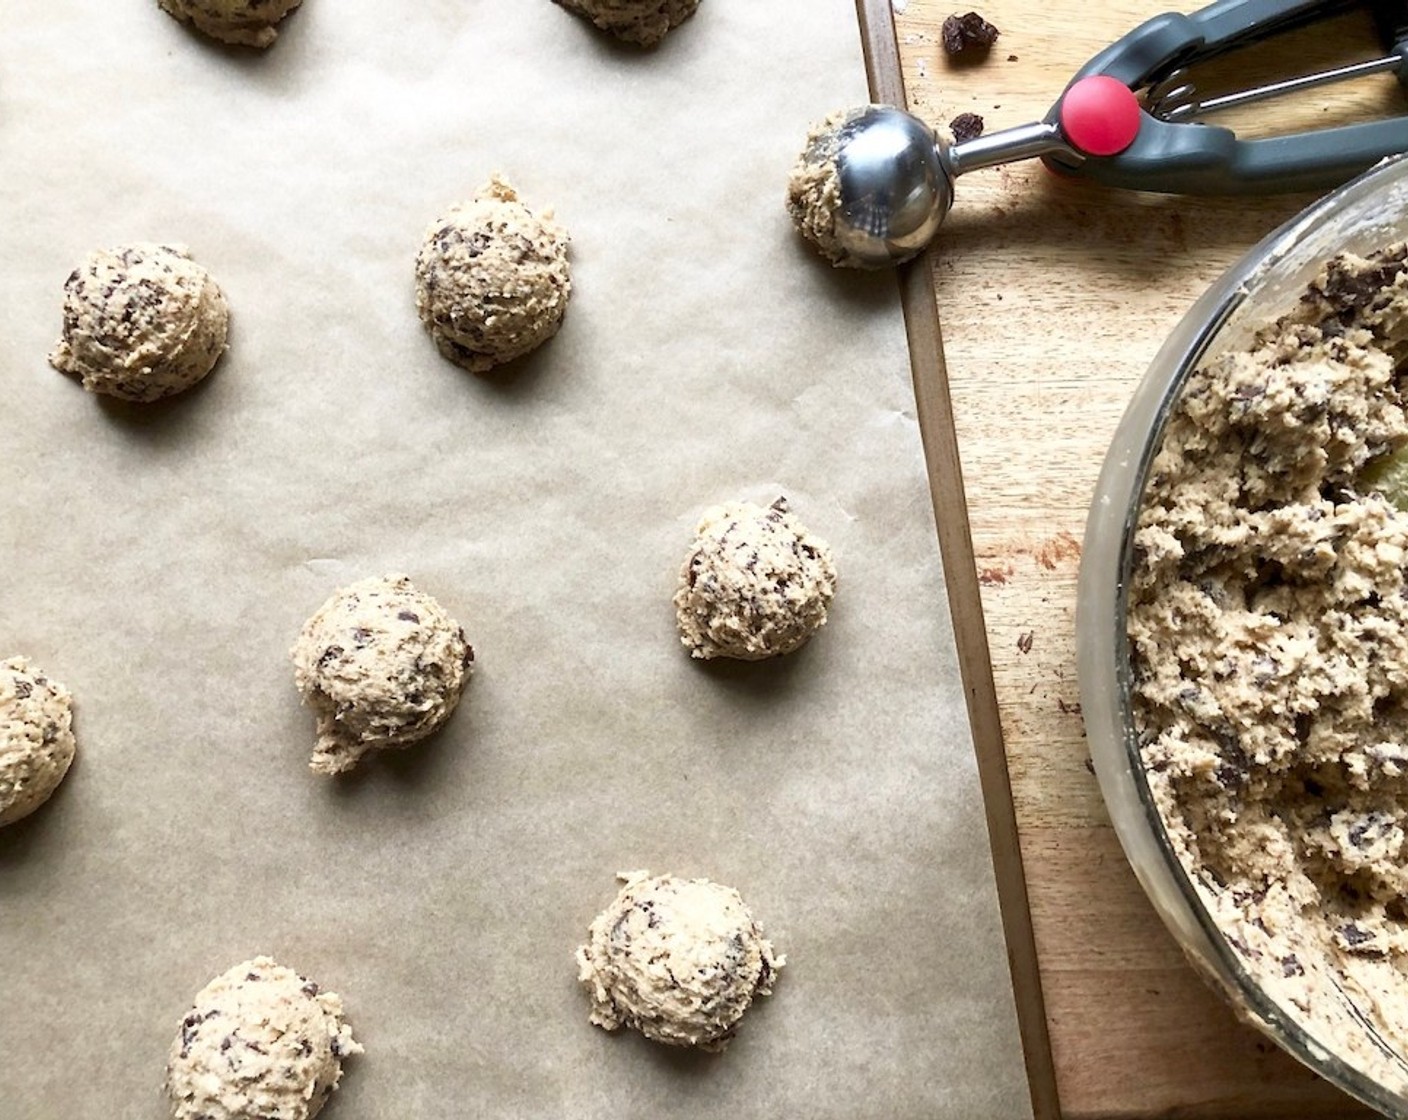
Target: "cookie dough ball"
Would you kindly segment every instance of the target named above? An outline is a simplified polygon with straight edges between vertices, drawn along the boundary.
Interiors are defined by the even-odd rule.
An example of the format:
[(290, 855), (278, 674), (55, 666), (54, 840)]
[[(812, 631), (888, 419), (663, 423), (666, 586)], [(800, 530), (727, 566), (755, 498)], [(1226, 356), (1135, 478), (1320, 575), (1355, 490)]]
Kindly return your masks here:
[(269, 958), (261, 956), (228, 969), (198, 993), (171, 1046), (165, 1080), (173, 1120), (308, 1120), (317, 1115), (341, 1079), (343, 1058), (363, 1051), (344, 1020), (341, 998)]
[(579, 978), (592, 996), (591, 1022), (613, 1031), (625, 1025), (639, 1030), (647, 1037), (664, 1044), (721, 1051), (735, 1034), (738, 1023), (757, 995), (768, 995), (785, 958), (776, 954), (737, 891), (705, 879), (683, 880), (670, 875), (651, 877), (647, 871), (621, 872), (625, 884), (613, 903), (591, 923), (588, 943), (578, 949)]
[(825, 258), (838, 267), (865, 268), (867, 263), (851, 255), (838, 236), (836, 216), (841, 206), (841, 187), (838, 161), (840, 149), (841, 128), (850, 120), (864, 113), (869, 107), (863, 106), (833, 114), (807, 132), (805, 145), (790, 174), (787, 191), (787, 208), (797, 230), (820, 251)]
[(315, 772), (333, 774), (352, 769), (369, 749), (403, 747), (426, 737), (448, 721), (471, 671), (473, 653), (460, 627), (433, 598), (416, 590), (403, 574), (361, 580), (334, 593), (304, 626), (291, 652), (297, 686), (304, 700), (317, 712), (317, 739), (310, 766)]
[(416, 261), (416, 300), (420, 318), (444, 357), (478, 374), (531, 352), (556, 334), (563, 321), (571, 291), (567, 252), (570, 237), (552, 221), (551, 209), (536, 214), (519, 201), (515, 190), (497, 175), (470, 201), (453, 207), (429, 227)]
[(699, 0), (556, 0), (561, 6), (590, 20), (598, 27), (625, 41), (645, 47), (652, 47), (658, 44), (668, 32), (691, 16), (698, 6)]
[(192, 260), (184, 247), (138, 243), (91, 253), (65, 282), (63, 335), (48, 359), (58, 371), (81, 377), (84, 389), (131, 401), (148, 402), (186, 390), (207, 376), (225, 349), (229, 312), (224, 296), (206, 270)]
[(8, 825), (28, 815), (48, 800), (68, 771), (75, 754), (75, 739), (71, 729), (71, 696), (65, 688), (23, 657), (14, 657), (0, 663), (0, 826)]
[(224, 43), (262, 48), (268, 48), (277, 38), (276, 24), (301, 4), (301, 0), (158, 0), (161, 8), (182, 22), (188, 22), (203, 33)]
[(758, 660), (798, 650), (824, 623), (837, 583), (830, 547), (813, 535), (789, 512), (783, 497), (766, 509), (749, 502), (730, 503), (707, 510), (699, 525), (696, 538), (680, 571), (680, 584), (674, 598), (681, 640), (695, 658)]

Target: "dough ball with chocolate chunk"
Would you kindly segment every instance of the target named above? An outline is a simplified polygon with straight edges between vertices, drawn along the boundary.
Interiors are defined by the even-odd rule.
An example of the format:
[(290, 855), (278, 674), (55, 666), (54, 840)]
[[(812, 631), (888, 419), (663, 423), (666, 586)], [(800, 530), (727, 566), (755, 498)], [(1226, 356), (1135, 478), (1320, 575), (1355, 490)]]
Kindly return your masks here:
[(757, 660), (792, 652), (802, 646), (827, 620), (827, 612), (836, 588), (836, 573), (828, 544), (811, 534), (789, 511), (785, 498), (779, 498), (767, 509), (748, 502), (724, 504), (705, 511), (696, 538), (681, 569), (679, 587), (674, 597), (681, 640), (694, 657)]
[(508, 181), (496, 176), (468, 202), (453, 207), (429, 227), (416, 261), (416, 300), (420, 317), (443, 356), (471, 371), (482, 372), (531, 352), (556, 334), (563, 321), (571, 292), (567, 233), (552, 221), (551, 209), (534, 212), (522, 203)]
[(136, 243), (91, 253), (64, 283), (63, 335), (48, 359), (61, 372), (80, 377), (85, 389), (130, 401), (148, 402), (189, 389), (211, 371), (226, 347), (229, 312), (224, 295), (206, 270), (191, 259), (185, 247), (147, 243)]
[(425, 738), (444, 724), (455, 709), (471, 670), (474, 655), (460, 627), (432, 597), (416, 590), (403, 574), (361, 580), (335, 592), (304, 626), (291, 652), (298, 691), (317, 714), (317, 739), (310, 765), (315, 772), (333, 774), (352, 769), (367, 751), (380, 748), (403, 747)]
[(158, 0), (161, 8), (182, 22), (187, 22), (205, 34), (224, 43), (262, 48), (268, 48), (277, 38), (277, 24), (300, 4), (302, 0)]
[(711, 1051), (722, 1050), (735, 1035), (739, 1021), (757, 996), (771, 994), (775, 978), (786, 959), (775, 951), (737, 891), (706, 879), (685, 880), (669, 875), (651, 877), (647, 871), (621, 872), (625, 884), (614, 901), (591, 923), (588, 942), (576, 951), (580, 980), (593, 999), (590, 1021), (610, 1031), (630, 1026), (656, 1042)]
[(658, 44), (668, 32), (689, 18), (696, 10), (699, 0), (556, 0), (561, 6), (590, 20), (598, 27), (625, 41), (644, 47), (652, 47)]
[(27, 817), (49, 799), (67, 773), (75, 754), (75, 739), (71, 729), (71, 697), (68, 691), (23, 657), (13, 657), (0, 663), (0, 827)]
[(312, 1120), (341, 1081), (343, 1059), (363, 1050), (344, 1021), (341, 998), (267, 957), (261, 956), (236, 965), (214, 979), (196, 995), (193, 1006), (183, 1019), (170, 1051), (164, 1084), (173, 1120)]

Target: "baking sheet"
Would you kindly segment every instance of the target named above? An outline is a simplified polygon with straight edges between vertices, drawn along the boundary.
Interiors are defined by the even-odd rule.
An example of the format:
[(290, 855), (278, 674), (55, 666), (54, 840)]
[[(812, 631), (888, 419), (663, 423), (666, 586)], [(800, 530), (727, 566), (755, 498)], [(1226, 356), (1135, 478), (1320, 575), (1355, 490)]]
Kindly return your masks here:
[[(781, 204), (785, 175), (810, 121), (866, 95), (850, 0), (710, 0), (653, 55), (620, 48), (546, 0), (306, 1), (265, 56), (211, 46), (147, 3), (9, 0), (0, 52), (0, 444), (3, 455), (0, 657), (23, 651), (75, 692), (79, 760), (50, 806), (0, 834), (0, 1111), (7, 1117), (161, 1117), (161, 1068), (176, 1025), (198, 987), (238, 959), (266, 952), (342, 994), (366, 1054), (351, 1061), (328, 1117), (637, 1115), (1016, 1116), (1029, 1113), (989, 860), (891, 276), (835, 274), (795, 240)], [(723, 1056), (690, 1055), (590, 1027), (571, 954), (628, 867), (709, 876), (740, 888), (789, 964)], [(334, 781), (306, 770), (314, 720), (295, 695), (286, 652), (304, 619), (341, 583), (403, 570), (462, 622), (479, 658), (465, 701), (444, 734)], [(411, 262), (426, 224), (497, 170), (572, 232), (575, 293), (562, 334), (502, 377), (474, 378), (441, 360), (414, 315)], [(87, 250), (137, 238), (184, 242), (224, 288), (233, 310), (231, 348), (212, 377), (182, 398), (142, 409), (97, 400), (48, 367), (65, 277)], [(781, 494), (835, 550), (841, 583), (830, 624), (803, 652), (771, 664), (700, 666), (678, 646), (669, 595), (699, 512), (718, 500)]]

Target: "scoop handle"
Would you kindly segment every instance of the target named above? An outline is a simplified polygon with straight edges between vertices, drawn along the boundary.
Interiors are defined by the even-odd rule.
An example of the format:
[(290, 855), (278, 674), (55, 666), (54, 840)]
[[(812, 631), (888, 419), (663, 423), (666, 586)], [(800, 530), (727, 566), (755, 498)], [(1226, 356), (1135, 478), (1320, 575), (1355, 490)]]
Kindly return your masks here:
[[(1135, 140), (1116, 155), (1073, 159), (1058, 151), (1042, 157), (1052, 169), (1128, 189), (1202, 195), (1264, 194), (1326, 188), (1348, 180), (1389, 155), (1408, 151), (1408, 118), (1401, 117), (1267, 138), (1241, 140), (1228, 128), (1202, 123), (1182, 123), (1160, 120), (1143, 111)], [(1094, 75), (1107, 75), (1137, 89), (1175, 69), (1324, 16), (1347, 6), (1337, 0), (1220, 0), (1190, 15), (1170, 13), (1152, 18), (1094, 57), (1073, 79), (1072, 85)], [(1059, 100), (1045, 119), (1059, 121), (1063, 102)]]
[(1242, 140), (1225, 127), (1161, 122), (1145, 114), (1136, 141), (1119, 154), (1109, 158), (1089, 158), (1075, 167), (1061, 163), (1059, 153), (1045, 157), (1053, 169), (1091, 178), (1110, 186), (1193, 195), (1267, 194), (1322, 189), (1347, 181), (1388, 156), (1408, 150), (1408, 118), (1369, 122), (1277, 137)]

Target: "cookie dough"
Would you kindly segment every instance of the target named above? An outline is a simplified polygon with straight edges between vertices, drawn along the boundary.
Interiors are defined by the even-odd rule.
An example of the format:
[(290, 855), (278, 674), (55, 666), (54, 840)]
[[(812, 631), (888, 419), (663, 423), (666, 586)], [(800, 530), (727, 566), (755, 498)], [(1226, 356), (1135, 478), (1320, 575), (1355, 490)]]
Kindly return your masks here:
[(226, 347), (229, 311), (224, 295), (205, 269), (193, 261), (183, 246), (136, 243), (91, 253), (64, 283), (63, 335), (48, 359), (57, 370), (81, 378), (84, 389), (130, 401), (148, 402), (186, 390), (209, 374)]
[(1293, 1019), (1360, 1069), (1408, 1090), (1403, 1067), (1386, 1059), (1373, 1031), (1401, 1054), (1408, 1050), (1408, 732), (1408, 514), (1391, 504), (1376, 481), (1381, 463), (1408, 448), (1404, 366), (1408, 344), (1408, 246), (1397, 245), (1367, 260), (1345, 254), (1330, 261), (1292, 312), (1264, 328), (1249, 347), (1217, 356), (1194, 373), (1179, 394), (1150, 473), (1135, 533), (1128, 611), (1134, 718), (1150, 786), (1174, 847), (1205, 905), (1248, 970)]
[(552, 221), (552, 210), (530, 211), (505, 179), (496, 176), (469, 201), (452, 207), (429, 227), (416, 260), (416, 303), (421, 320), (444, 357), (473, 372), (482, 373), (533, 351), (559, 332), (571, 293), (567, 233)]
[(667, 33), (693, 15), (700, 0), (556, 0), (562, 7), (590, 20), (599, 28), (612, 34), (625, 41), (644, 47), (655, 47)]
[(198, 993), (171, 1046), (164, 1085), (174, 1120), (309, 1120), (317, 1115), (340, 1082), (344, 1058), (364, 1051), (344, 1021), (341, 998), (266, 956), (261, 956), (231, 967)]
[(766, 509), (749, 502), (729, 503), (706, 510), (681, 571), (674, 601), (681, 640), (695, 658), (757, 660), (789, 653), (801, 647), (825, 622), (837, 583), (830, 548), (789, 513), (786, 499), (780, 497)]
[(304, 626), (291, 652), (297, 686), (303, 698), (317, 712), (317, 739), (310, 766), (315, 772), (333, 774), (349, 770), (371, 749), (409, 746), (440, 728), (453, 713), (472, 668), (473, 653), (460, 627), (433, 598), (416, 590), (404, 574), (365, 579), (336, 591)]
[(836, 230), (836, 215), (841, 205), (841, 188), (838, 165), (839, 149), (839, 130), (849, 120), (865, 112), (868, 106), (834, 113), (812, 127), (806, 137), (805, 145), (790, 174), (787, 189), (787, 209), (797, 230), (820, 251), (825, 258), (838, 267), (865, 267), (864, 263), (851, 255), (841, 243)]
[(277, 38), (277, 24), (300, 4), (302, 0), (158, 0), (161, 8), (182, 22), (187, 22), (209, 36), (224, 43), (262, 48), (268, 48)]
[(711, 1051), (724, 1050), (756, 995), (770, 995), (777, 972), (784, 964), (736, 890), (704, 879), (682, 880), (671, 875), (651, 876), (645, 870), (619, 874), (625, 884), (615, 900), (590, 926), (588, 943), (577, 949), (578, 977), (592, 997), (590, 1021), (610, 1031), (630, 1026), (656, 1042)]
[(29, 815), (47, 801), (67, 773), (75, 754), (75, 739), (71, 729), (71, 696), (67, 690), (23, 657), (13, 657), (0, 663), (0, 826), (11, 824)]

